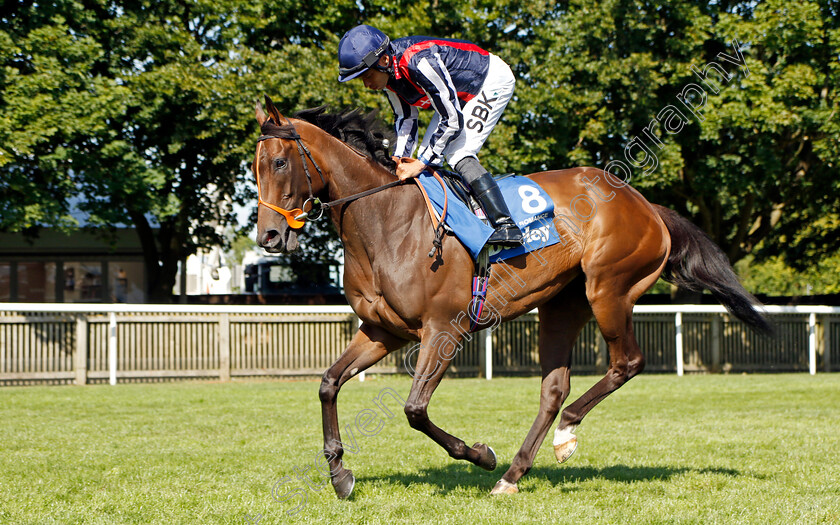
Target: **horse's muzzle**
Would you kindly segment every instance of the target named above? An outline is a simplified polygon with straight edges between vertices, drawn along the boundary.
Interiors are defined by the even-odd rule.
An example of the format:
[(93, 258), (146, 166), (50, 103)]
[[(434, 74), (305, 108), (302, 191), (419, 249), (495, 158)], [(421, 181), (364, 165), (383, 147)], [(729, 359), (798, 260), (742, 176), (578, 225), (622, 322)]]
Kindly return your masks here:
[(257, 239), (258, 245), (267, 251), (273, 253), (278, 253), (291, 252), (298, 248), (297, 234), (290, 228), (285, 228), (282, 233), (276, 229), (268, 229), (258, 234)]

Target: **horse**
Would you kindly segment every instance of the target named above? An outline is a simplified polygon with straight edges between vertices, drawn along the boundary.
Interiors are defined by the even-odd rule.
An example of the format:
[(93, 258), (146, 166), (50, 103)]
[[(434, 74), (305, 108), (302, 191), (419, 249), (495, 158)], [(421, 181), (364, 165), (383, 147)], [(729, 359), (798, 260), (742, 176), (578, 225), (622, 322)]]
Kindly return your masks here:
[[(336, 399), (343, 384), (412, 340), (419, 343), (411, 388), (403, 409), (410, 425), (440, 445), (453, 459), (466, 460), (490, 472), (496, 468), (496, 453), (481, 441), (471, 446), (432, 423), (426, 409), (461, 341), (469, 335), (471, 317), (463, 314), (472, 297), (473, 259), (456, 238), (446, 235), (434, 260), (428, 250), (436, 238), (419, 187), (396, 180), (384, 125), (360, 111), (329, 113), (323, 108), (298, 112), (293, 119), (283, 117), (267, 95), (265, 111), (258, 101), (255, 112), (261, 131), (252, 167), (257, 180), (258, 200), (257, 243), (269, 252), (291, 252), (299, 246), (298, 236), (305, 222), (327, 212), (343, 243), (345, 264), (344, 283), (346, 299), (362, 323), (347, 347), (322, 377), (320, 388), (324, 449), (333, 488), (340, 499), (351, 496), (356, 478), (344, 465)], [(741, 286), (725, 254), (703, 231), (670, 209), (649, 203), (640, 193), (613, 175), (591, 166), (529, 174), (525, 176), (546, 191), (558, 210), (578, 211), (575, 220), (554, 221), (565, 241), (491, 266), (488, 302), (495, 314), (478, 320), (476, 330), (538, 310), (541, 383), (538, 414), (523, 444), (490, 494), (518, 493), (517, 482), (530, 470), (537, 452), (570, 392), (571, 350), (584, 325), (593, 315), (609, 349), (609, 367), (604, 377), (562, 411), (553, 439), (556, 458), (562, 464), (577, 448), (576, 428), (596, 405), (644, 369), (645, 360), (633, 333), (632, 312), (635, 303), (660, 277), (692, 290), (708, 290), (737, 317), (758, 331), (769, 332), (771, 327), (755, 306), (756, 300)], [(505, 286), (517, 289), (515, 294), (499, 292)]]

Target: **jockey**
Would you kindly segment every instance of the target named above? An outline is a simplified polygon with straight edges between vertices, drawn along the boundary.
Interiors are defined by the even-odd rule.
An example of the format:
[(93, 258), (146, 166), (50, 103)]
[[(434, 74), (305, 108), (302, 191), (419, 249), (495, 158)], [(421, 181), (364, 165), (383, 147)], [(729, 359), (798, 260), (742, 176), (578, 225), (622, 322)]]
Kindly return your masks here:
[(416, 36), (405, 37), (392, 41), (378, 29), (367, 25), (360, 25), (348, 31), (339, 42), (339, 81), (344, 82), (359, 77), (368, 89), (385, 90), (395, 115), (396, 140), (394, 156), (410, 158), (415, 150), (418, 132), (418, 108), (431, 108), (435, 111), (421, 143), (417, 162), (398, 164), (397, 175), (403, 180), (417, 176), (428, 167), (441, 167), (445, 159), (471, 187), (496, 230), (487, 241), (491, 244), (518, 245), (522, 243), (522, 233), (511, 218), (509, 210), (493, 177), (478, 161), (477, 154), (499, 119), (514, 91), (515, 79), (508, 65), (498, 57), (467, 41)]

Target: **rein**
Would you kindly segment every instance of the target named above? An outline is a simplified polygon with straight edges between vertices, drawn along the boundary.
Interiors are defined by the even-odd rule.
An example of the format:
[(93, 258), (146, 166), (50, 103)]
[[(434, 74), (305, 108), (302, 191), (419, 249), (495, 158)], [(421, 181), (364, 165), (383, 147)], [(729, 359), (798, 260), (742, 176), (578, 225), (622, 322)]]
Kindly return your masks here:
[[(324, 203), (314, 196), (311, 176), (306, 159), (310, 161), (315, 168), (324, 186), (326, 182), (322, 171), (303, 142), (290, 120), (287, 118), (288, 124), (292, 129), (291, 135), (261, 135), (258, 140), (255, 169), (258, 198), (258, 205), (262, 205), (284, 216), (289, 226), (295, 229), (303, 227), (306, 220), (317, 220), (323, 217), (326, 211), (336, 206), (357, 200), (390, 188), (406, 184), (409, 180), (396, 180), (374, 188), (345, 197)], [(262, 142), (271, 139), (280, 139), (295, 140), (306, 177), (310, 196), (304, 201), (302, 208), (288, 210), (264, 201), (261, 196), (259, 165)], [(435, 216), (434, 209), (424, 188), (419, 182), (415, 181), (425, 200), (435, 231), (434, 245), (428, 256), (433, 257), (436, 252), (442, 251), (443, 228), (448, 208), (448, 198), (446, 192), (446, 185), (437, 171), (432, 171), (432, 175), (436, 178), (441, 185), (444, 193), (444, 204), (439, 222)], [(311, 208), (304, 212), (308, 202)], [(357, 154), (362, 155), (354, 150)]]
[(321, 207), (325, 210), (327, 210), (338, 205), (353, 201), (379, 192), (390, 188), (403, 185), (407, 183), (407, 180), (397, 180), (385, 184), (353, 195), (325, 203), (321, 203)]

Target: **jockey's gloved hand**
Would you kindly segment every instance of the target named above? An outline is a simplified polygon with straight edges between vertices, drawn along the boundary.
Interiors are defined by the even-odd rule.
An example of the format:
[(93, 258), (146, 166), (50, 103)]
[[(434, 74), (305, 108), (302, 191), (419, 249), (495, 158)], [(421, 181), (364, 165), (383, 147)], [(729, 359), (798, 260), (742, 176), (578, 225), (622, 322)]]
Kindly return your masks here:
[(402, 157), (398, 162), (396, 173), (400, 180), (404, 180), (416, 177), (426, 169), (427, 165), (420, 160), (406, 157)]

